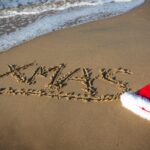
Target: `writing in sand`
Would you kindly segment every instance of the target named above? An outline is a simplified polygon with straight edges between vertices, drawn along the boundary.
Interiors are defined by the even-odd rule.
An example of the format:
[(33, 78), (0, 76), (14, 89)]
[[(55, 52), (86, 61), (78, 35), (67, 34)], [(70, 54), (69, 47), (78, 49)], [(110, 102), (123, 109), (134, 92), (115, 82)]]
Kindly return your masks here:
[[(132, 90), (129, 86), (128, 82), (124, 81), (117, 77), (120, 73), (123, 74), (131, 75), (132, 73), (129, 69), (125, 69), (121, 67), (115, 69), (111, 69), (103, 68), (98, 71), (97, 75), (93, 75), (93, 70), (89, 68), (83, 67), (76, 68), (64, 73), (64, 68), (65, 70), (66, 66), (64, 63), (54, 66), (47, 67), (45, 66), (40, 65), (35, 62), (33, 62), (22, 66), (20, 66), (13, 64), (8, 65), (9, 71), (4, 73), (0, 75), (0, 81), (3, 81), (5, 77), (12, 76), (17, 82), (17, 86), (18, 84), (20, 88), (16, 88), (11, 86), (9, 87), (0, 87), (0, 95), (21, 95), (32, 96), (30, 95), (39, 96), (45, 96), (51, 98), (63, 99), (70, 100), (81, 100), (85, 102), (97, 102), (110, 101), (119, 99), (120, 95), (125, 92)], [(114, 94), (105, 94), (99, 95), (98, 89), (95, 87), (95, 83), (101, 80), (105, 81), (109, 84), (111, 84), (115, 87), (113, 88), (117, 88), (117, 92)], [(77, 86), (78, 92), (75, 91), (77, 90), (72, 91), (68, 91), (67, 88), (72, 89), (73, 86)], [(41, 78), (39, 77), (45, 78), (43, 79), (47, 82), (40, 82)], [(24, 85), (24, 88), (20, 87)], [(77, 83), (77, 85), (74, 84)]]

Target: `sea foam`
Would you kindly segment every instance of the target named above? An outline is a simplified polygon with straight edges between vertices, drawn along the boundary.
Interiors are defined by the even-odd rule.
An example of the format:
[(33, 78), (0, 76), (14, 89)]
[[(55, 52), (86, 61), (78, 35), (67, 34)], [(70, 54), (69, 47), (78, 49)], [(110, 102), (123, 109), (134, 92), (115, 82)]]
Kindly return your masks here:
[(44, 0), (41, 4), (41, 0), (6, 0), (0, 2), (0, 18), (7, 18), (5, 19), (15, 16), (27, 16), (39, 14), (44, 12), (53, 11), (56, 13), (50, 13), (44, 17), (38, 19), (33, 23), (29, 24), (25, 27), (19, 28), (15, 31), (8, 34), (1, 35), (0, 38), (0, 51), (2, 51), (7, 50), (24, 42), (32, 39), (39, 36), (59, 29), (81, 24), (91, 21), (110, 17), (122, 14), (140, 5), (145, 1), (143, 0)]

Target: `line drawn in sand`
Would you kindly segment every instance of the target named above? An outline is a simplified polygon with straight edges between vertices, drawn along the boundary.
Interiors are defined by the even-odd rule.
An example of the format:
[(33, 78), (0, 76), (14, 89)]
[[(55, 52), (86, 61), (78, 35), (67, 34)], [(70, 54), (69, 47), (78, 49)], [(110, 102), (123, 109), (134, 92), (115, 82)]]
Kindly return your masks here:
[[(4, 73), (0, 75), (0, 80), (4, 79), (3, 78), (11, 75), (16, 81), (22, 84), (27, 84), (29, 87), (35, 85), (39, 79), (37, 81), (37, 77), (40, 76), (44, 77), (49, 79), (49, 81), (45, 87), (40, 89), (30, 88), (23, 88), (17, 89), (14, 87), (10, 87), (6, 88), (4, 87), (0, 87), (0, 95), (20, 95), (33, 96), (31, 95), (38, 96), (45, 96), (51, 98), (55, 98), (59, 99), (63, 98), (67, 100), (81, 100), (85, 102), (102, 102), (109, 101), (118, 100), (121, 94), (123, 93), (131, 90), (128, 83), (117, 78), (117, 74), (125, 74), (129, 75), (133, 74), (129, 69), (125, 69), (121, 67), (119, 68), (113, 69), (109, 68), (111, 69), (101, 68), (97, 76), (93, 76), (93, 72), (91, 68), (81, 67), (73, 69), (73, 71), (70, 71), (65, 74), (63, 74), (63, 72), (66, 67), (64, 63), (51, 67), (42, 66), (35, 62), (35, 61), (28, 64), (21, 66), (15, 65), (17, 64), (10, 64), (8, 65), (9, 71)], [(98, 91), (94, 84), (97, 80), (102, 80), (114, 85), (118, 88), (119, 92), (115, 94), (110, 94), (98, 95)], [(81, 83), (83, 86), (81, 90), (85, 93), (77, 93), (74, 91), (70, 92), (64, 91), (64, 87), (67, 87), (69, 81), (73, 81)], [(31, 67), (36, 67), (35, 71), (33, 71), (33, 75), (29, 76), (24, 72), (23, 71), (28, 69)], [(52, 75), (50, 74), (53, 73)]]

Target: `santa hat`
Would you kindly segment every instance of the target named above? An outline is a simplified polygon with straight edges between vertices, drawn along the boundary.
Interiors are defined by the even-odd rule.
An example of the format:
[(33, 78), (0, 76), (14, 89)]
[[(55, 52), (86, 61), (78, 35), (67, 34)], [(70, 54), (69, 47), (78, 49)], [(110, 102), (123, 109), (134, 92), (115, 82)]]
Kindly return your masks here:
[(141, 117), (146, 119), (149, 120), (150, 120), (150, 84), (146, 86), (141, 89), (137, 92), (136, 93), (126, 92), (125, 93), (121, 95), (121, 101), (123, 106), (133, 112)]

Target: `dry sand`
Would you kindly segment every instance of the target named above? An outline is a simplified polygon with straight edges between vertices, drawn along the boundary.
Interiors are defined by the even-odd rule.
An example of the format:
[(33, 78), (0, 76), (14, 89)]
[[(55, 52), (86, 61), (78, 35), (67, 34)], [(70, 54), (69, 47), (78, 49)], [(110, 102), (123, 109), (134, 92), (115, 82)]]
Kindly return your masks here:
[[(140, 118), (122, 107), (119, 100), (110, 102), (94, 103), (90, 102), (86, 103), (79, 101), (60, 99), (34, 96), (12, 95), (1, 95), (0, 96), (0, 150), (99, 150), (146, 150), (150, 150), (150, 123), (146, 120)], [(0, 54), (0, 75), (8, 70), (7, 64), (23, 65), (36, 60), (40, 65), (53, 66), (64, 62), (67, 66), (66, 71), (72, 71), (78, 67), (86, 67), (94, 69), (92, 73), (96, 75), (101, 68), (110, 68), (114, 69), (120, 67), (131, 69), (134, 75), (121, 75), (118, 79), (128, 81), (131, 88), (134, 91), (149, 83), (150, 71), (150, 0), (147, 0), (144, 5), (126, 14), (106, 20), (98, 21), (59, 31), (48, 34), (16, 47), (9, 51)], [(44, 79), (36, 76), (37, 84), (31, 86), (23, 83), (17, 83), (15, 77), (9, 76), (0, 79), (0, 88), (4, 87), (29, 88), (40, 88), (51, 79)], [(97, 88), (99, 93), (109, 94), (118, 92), (115, 85), (111, 85), (107, 82), (96, 80), (94, 84)], [(80, 92), (83, 85), (79, 83), (68, 83), (68, 89), (71, 91), (76, 91)], [(32, 69), (28, 70), (28, 74), (34, 72), (35, 66)]]

